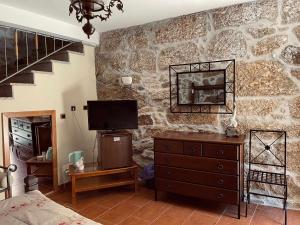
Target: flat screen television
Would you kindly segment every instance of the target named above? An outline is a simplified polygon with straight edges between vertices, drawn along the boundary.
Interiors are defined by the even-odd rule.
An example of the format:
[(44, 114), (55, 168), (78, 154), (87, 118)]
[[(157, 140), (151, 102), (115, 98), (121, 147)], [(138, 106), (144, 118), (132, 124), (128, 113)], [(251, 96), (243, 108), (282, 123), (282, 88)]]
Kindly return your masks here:
[(133, 129), (138, 129), (138, 117), (137, 100), (114, 100), (112, 101), (87, 101), (88, 111), (88, 120), (89, 130), (112, 130)]

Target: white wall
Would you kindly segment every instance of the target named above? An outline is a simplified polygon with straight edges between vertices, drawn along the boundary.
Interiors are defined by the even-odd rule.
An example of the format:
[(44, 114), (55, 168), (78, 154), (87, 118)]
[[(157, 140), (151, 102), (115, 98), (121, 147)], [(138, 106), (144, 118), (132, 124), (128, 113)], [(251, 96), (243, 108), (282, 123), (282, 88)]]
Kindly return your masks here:
[[(84, 55), (70, 53), (70, 63), (53, 62), (54, 74), (38, 73), (35, 74), (35, 86), (30, 85), (24, 86), (22, 85), (14, 86), (14, 99), (0, 99), (0, 113), (5, 112), (33, 111), (44, 110), (56, 110), (57, 116), (57, 132), (58, 154), (58, 171), (59, 185), (64, 182), (62, 174), (62, 165), (68, 162), (68, 153), (72, 151), (81, 149), (85, 151), (87, 160), (91, 160), (93, 143), (95, 138), (96, 133), (92, 131), (88, 131), (87, 112), (83, 110), (83, 106), (86, 105), (87, 100), (97, 100), (96, 87), (94, 51), (94, 47), (89, 46), (85, 46), (85, 51)], [(79, 122), (77, 125), (70, 109), (70, 105), (74, 105), (78, 108), (75, 112)], [(0, 138), (0, 165), (3, 165), (3, 147), (2, 138)], [(60, 119), (60, 113), (66, 113), (66, 119)], [(0, 137), (2, 137), (2, 120), (0, 120)], [(78, 125), (79, 124), (82, 130), (78, 129)]]
[[(88, 39), (85, 33), (82, 31), (81, 24), (77, 26), (72, 24), (67, 23), (63, 21), (44, 16), (31, 12), (9, 6), (0, 3), (0, 25), (4, 25), (26, 29), (43, 33), (55, 35), (56, 36), (79, 41), (83, 41), (86, 45), (87, 44), (95, 46), (99, 44), (99, 34), (100, 33), (96, 32)], [(66, 9), (66, 13), (68, 13), (68, 9)]]

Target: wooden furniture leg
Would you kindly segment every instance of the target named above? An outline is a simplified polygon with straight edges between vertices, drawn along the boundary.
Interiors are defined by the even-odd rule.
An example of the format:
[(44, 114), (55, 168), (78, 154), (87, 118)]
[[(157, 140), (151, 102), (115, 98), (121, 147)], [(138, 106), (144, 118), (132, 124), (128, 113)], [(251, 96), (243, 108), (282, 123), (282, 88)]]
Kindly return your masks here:
[(72, 176), (72, 205), (73, 205), (77, 204), (76, 193), (75, 189), (76, 187), (76, 177), (74, 176)]
[(134, 171), (134, 176), (135, 182), (134, 187), (135, 185), (134, 189), (136, 193), (138, 190), (138, 168), (135, 168)]
[(31, 165), (29, 164), (25, 165), (27, 166), (27, 175), (30, 175), (31, 173)]

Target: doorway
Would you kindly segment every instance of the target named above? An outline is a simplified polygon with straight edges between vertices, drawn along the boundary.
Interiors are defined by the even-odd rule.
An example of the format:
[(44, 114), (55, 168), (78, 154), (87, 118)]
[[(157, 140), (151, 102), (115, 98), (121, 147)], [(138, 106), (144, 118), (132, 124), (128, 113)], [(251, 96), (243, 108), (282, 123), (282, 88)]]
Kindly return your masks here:
[(56, 110), (47, 110), (45, 111), (11, 112), (2, 113), (3, 148), (4, 156), (4, 166), (7, 166), (12, 163), (18, 164), (19, 168), (15, 174), (16, 178), (12, 187), (12, 194), (15, 195), (21, 194), (20, 192), (25, 191), (24, 186), (24, 177), (31, 175), (38, 181), (37, 186), (39, 190), (46, 194), (48, 192), (53, 191), (57, 191), (58, 187), (57, 160), (57, 145), (56, 122)]

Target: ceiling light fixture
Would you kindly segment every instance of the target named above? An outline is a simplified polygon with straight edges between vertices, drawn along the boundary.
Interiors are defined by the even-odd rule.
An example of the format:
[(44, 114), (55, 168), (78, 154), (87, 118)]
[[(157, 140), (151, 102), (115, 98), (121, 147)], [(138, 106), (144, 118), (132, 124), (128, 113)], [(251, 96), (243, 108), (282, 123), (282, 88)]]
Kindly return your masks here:
[(81, 23), (84, 18), (87, 20), (86, 24), (82, 27), (83, 31), (87, 34), (88, 38), (95, 32), (95, 28), (93, 26), (89, 21), (95, 18), (100, 18), (102, 22), (103, 21), (106, 21), (112, 14), (112, 8), (116, 5), (117, 9), (123, 12), (123, 4), (121, 0), (109, 0), (109, 2), (106, 6), (103, 0), (70, 0), (69, 13), (70, 16), (75, 9), (76, 15), (76, 19)]

